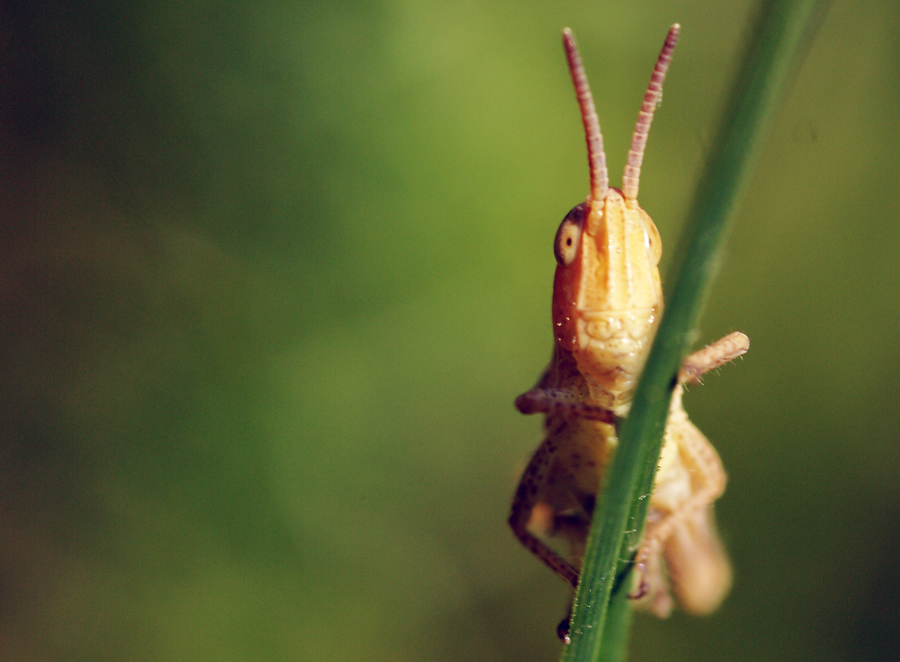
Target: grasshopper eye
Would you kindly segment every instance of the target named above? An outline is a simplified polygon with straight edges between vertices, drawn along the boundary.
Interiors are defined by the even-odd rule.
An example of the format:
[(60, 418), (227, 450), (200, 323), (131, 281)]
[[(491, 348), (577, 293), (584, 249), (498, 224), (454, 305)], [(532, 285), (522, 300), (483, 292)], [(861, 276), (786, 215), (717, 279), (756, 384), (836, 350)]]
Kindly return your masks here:
[(653, 265), (658, 265), (661, 257), (662, 249), (662, 242), (658, 230), (653, 222), (648, 216), (645, 230), (649, 249), (652, 259)]
[(582, 203), (571, 210), (564, 219), (560, 225), (555, 238), (554, 252), (558, 263), (563, 266), (568, 266), (573, 262), (578, 253), (581, 239), (586, 204)]

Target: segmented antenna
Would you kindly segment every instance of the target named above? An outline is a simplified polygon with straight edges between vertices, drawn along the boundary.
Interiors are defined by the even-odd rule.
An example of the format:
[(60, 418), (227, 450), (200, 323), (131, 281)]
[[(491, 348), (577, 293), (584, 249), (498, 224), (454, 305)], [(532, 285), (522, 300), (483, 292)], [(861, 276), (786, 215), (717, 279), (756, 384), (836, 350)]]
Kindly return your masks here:
[(605, 199), (609, 183), (608, 173), (599, 122), (589, 86), (575, 42), (573, 32), (566, 27), (563, 31), (563, 42), (567, 57), (570, 71), (580, 107), (586, 137), (590, 175), (590, 195), (593, 200), (600, 201)]
[(659, 56), (646, 92), (633, 136), (632, 143), (623, 177), (623, 193), (626, 201), (629, 205), (636, 204), (638, 192), (641, 165), (650, 127), (656, 107), (662, 95), (662, 86), (680, 30), (680, 24), (675, 24), (670, 29), (661, 52)]

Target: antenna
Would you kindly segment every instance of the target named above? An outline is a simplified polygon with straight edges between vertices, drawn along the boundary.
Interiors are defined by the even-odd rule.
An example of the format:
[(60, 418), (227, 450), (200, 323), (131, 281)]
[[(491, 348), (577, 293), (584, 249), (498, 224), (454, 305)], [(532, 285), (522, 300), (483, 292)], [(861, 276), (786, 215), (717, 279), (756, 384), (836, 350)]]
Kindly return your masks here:
[(593, 201), (601, 201), (605, 199), (609, 182), (608, 173), (599, 122), (589, 86), (572, 32), (569, 28), (564, 28), (563, 33), (563, 42), (580, 108), (586, 137), (590, 175), (590, 196)]
[(641, 107), (633, 136), (623, 177), (623, 192), (626, 202), (630, 207), (636, 205), (639, 185), (640, 172), (645, 148), (654, 112), (662, 96), (662, 87), (675, 45), (679, 36), (680, 24), (674, 24), (670, 29), (661, 52), (658, 58)]

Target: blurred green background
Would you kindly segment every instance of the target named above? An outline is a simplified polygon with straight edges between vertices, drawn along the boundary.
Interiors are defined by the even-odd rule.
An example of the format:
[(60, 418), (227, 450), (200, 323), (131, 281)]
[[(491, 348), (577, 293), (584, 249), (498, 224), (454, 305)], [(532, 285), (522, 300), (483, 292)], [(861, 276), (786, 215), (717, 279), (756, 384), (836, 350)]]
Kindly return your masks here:
[[(4, 660), (555, 660), (560, 652), (553, 628), (566, 611), (569, 589), (516, 544), (504, 521), (519, 471), (540, 439), (540, 419), (516, 414), (512, 399), (533, 384), (549, 356), (552, 241), (558, 222), (588, 191), (583, 136), (559, 38), (566, 24), (576, 31), (595, 94), (614, 182), (618, 184), (640, 99), (668, 25), (684, 26), (645, 159), (641, 200), (672, 251), (755, 10), (752, 2), (427, 2), (415, 1), (255, 3), (238, 2), (5, 3), (0, 11), (0, 206), (2, 213), (0, 292), (0, 657)], [(717, 515), (736, 568), (736, 587), (720, 612), (709, 618), (636, 619), (632, 660), (876, 660), (897, 654), (900, 635), (900, 277), (900, 149), (900, 6), (893, 0), (835, 1), (765, 144), (698, 335), (701, 344), (738, 329), (751, 336), (751, 353), (685, 397), (692, 418), (717, 446), (731, 478)]]

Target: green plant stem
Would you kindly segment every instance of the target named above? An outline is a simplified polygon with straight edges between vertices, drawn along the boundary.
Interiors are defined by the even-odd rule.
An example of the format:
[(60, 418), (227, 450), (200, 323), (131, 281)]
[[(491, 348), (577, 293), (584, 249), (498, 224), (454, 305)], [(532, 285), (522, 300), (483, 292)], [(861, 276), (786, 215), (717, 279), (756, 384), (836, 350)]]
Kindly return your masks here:
[(722, 243), (757, 153), (763, 133), (797, 66), (829, 0), (770, 0), (764, 4), (735, 81), (712, 154), (698, 188), (672, 272), (674, 285), (628, 417), (619, 425), (619, 443), (592, 524), (570, 627), (571, 642), (562, 655), (565, 662), (591, 662), (624, 659), (629, 621), (620, 611), (630, 611), (627, 601), (628, 582), (622, 582), (610, 607), (611, 592), (616, 576), (628, 567), (620, 560), (632, 558), (644, 527), (651, 491), (675, 377), (687, 350), (719, 258)]
[(599, 662), (624, 662), (630, 631), (630, 626), (633, 614), (633, 610), (630, 603), (629, 590), (630, 582), (624, 581), (619, 586), (614, 588), (609, 602), (602, 640), (604, 644), (600, 651)]

